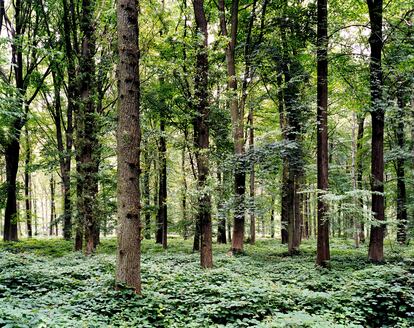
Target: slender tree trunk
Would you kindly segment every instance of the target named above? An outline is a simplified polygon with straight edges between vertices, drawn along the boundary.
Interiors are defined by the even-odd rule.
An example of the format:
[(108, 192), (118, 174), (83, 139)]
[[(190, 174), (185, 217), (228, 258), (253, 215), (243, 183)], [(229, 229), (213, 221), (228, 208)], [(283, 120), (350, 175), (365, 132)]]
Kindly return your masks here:
[[(253, 160), (250, 164), (250, 198), (251, 202), (250, 207), (250, 244), (254, 245), (256, 240), (256, 228), (255, 205), (255, 165)], [(254, 126), (253, 109), (254, 108), (250, 107), (249, 114), (249, 119), (250, 125), (249, 132), (249, 139), (250, 151), (254, 153)]]
[[(233, 129), (233, 134), (235, 158), (236, 162), (234, 174), (235, 200), (234, 220), (233, 229), (232, 247), (231, 248), (233, 253), (238, 253), (243, 252), (245, 221), (245, 186), (246, 174), (244, 168), (243, 158), (244, 152), (244, 108), (240, 107), (237, 94), (237, 84), (235, 58), (235, 51), (238, 28), (238, 22), (239, 0), (233, 0), (231, 8), (231, 23), (230, 40), (226, 48), (226, 56), (228, 83), (228, 88), (231, 93), (230, 106), (230, 110)], [(227, 36), (227, 27), (225, 17), (225, 4), (224, 0), (219, 0), (220, 22), (222, 36)]]
[(274, 195), (272, 195), (271, 204), (271, 208), (270, 225), (270, 235), (272, 239), (275, 238), (275, 212), (274, 207), (275, 203), (275, 199)]
[[(357, 188), (361, 190), (363, 189), (362, 181), (363, 175), (363, 162), (362, 145), (362, 141), (364, 133), (364, 126), (365, 116), (364, 114), (358, 117), (357, 146), (356, 144), (357, 149), (356, 158), (357, 163), (356, 166), (357, 174), (356, 172), (357, 180)], [(364, 222), (362, 221), (359, 226), (359, 240), (361, 243), (365, 243), (365, 231)], [(363, 197), (360, 197), (358, 200), (361, 212), (365, 211), (364, 210), (364, 206)]]
[(372, 137), (371, 177), (372, 176), (371, 186), (372, 190), (372, 210), (375, 219), (380, 225), (371, 225), (370, 241), (368, 255), (369, 259), (374, 262), (382, 262), (384, 258), (383, 249), (383, 243), (385, 231), (385, 225), (381, 222), (385, 220), (384, 213), (384, 198), (383, 194), (384, 190), (384, 159), (383, 152), (384, 130), (384, 110), (382, 102), (382, 91), (383, 81), (381, 63), (381, 53), (383, 44), (382, 35), (382, 0), (367, 0), (369, 12), (371, 28), (371, 34), (369, 41), (371, 50), (370, 59), (370, 81), (371, 95)]
[(55, 184), (54, 180), (53, 173), (51, 173), (50, 180), (50, 218), (49, 235), (52, 236), (53, 234), (53, 230), (54, 226), (56, 228), (55, 232), (56, 236), (58, 233), (56, 220), (56, 216), (55, 197)]
[(188, 189), (187, 178), (185, 162), (185, 153), (186, 147), (184, 146), (182, 150), (182, 159), (181, 164), (182, 176), (183, 188), (181, 198), (182, 217), (183, 227), (183, 237), (186, 241), (189, 237), (189, 226), (187, 208), (187, 195)]
[(168, 248), (167, 247), (167, 234), (168, 230), (167, 217), (167, 163), (166, 146), (165, 123), (165, 118), (163, 113), (164, 109), (162, 109), (160, 121), (160, 128), (159, 151), (159, 172), (158, 205), (157, 224), (156, 243), (162, 244), (164, 249)]
[[(328, 190), (328, 126), (327, 122), (328, 98), (328, 62), (327, 58), (328, 40), (327, 30), (328, 26), (327, 19), (328, 14), (327, 9), (327, 0), (317, 0), (318, 19), (317, 30), (317, 160), (318, 190), (323, 191)], [(317, 252), (316, 264), (320, 266), (328, 266), (330, 258), (329, 237), (329, 222), (327, 216), (327, 204), (321, 197), (324, 195), (318, 191), (318, 223)]]
[(118, 217), (119, 221), (116, 281), (134, 288), (136, 293), (141, 293), (140, 263), (141, 249), (140, 196), (139, 189), (140, 159), (140, 115), (139, 111), (140, 97), (138, 23), (138, 3), (134, 0), (119, 0), (117, 4), (117, 19), (119, 64), (118, 68), (119, 102), (117, 139), (118, 159)]
[[(287, 213), (289, 205), (288, 202), (288, 190), (289, 186), (288, 181), (288, 162), (285, 157), (282, 162), (282, 174), (281, 199), (281, 240), (282, 244), (288, 244), (288, 213)], [(282, 74), (279, 74), (277, 78), (278, 90), (277, 96), (278, 98), (279, 123), (282, 134), (284, 139), (286, 139), (286, 130), (284, 96)]]
[(83, 208), (83, 201), (84, 199), (82, 195), (83, 191), (83, 184), (80, 178), (81, 173), (80, 170), (80, 162), (79, 157), (80, 156), (76, 155), (76, 169), (77, 173), (76, 186), (76, 193), (77, 197), (76, 200), (77, 210), (75, 230), (75, 242), (74, 247), (75, 251), (81, 251), (83, 247), (84, 227), (84, 218), (81, 213), (83, 213), (79, 210)]
[[(225, 181), (223, 180), (222, 179), (222, 175), (220, 169), (219, 169), (217, 173), (218, 189), (218, 196), (219, 194), (217, 208), (219, 223), (218, 221), (217, 241), (218, 243), (225, 244), (227, 243), (226, 234), (226, 210), (224, 207), (224, 185)], [(225, 179), (225, 174), (223, 174), (223, 179)]]
[[(145, 201), (145, 208), (144, 212), (145, 220), (145, 224), (144, 235), (145, 239), (151, 239), (151, 224), (150, 201), (150, 175), (151, 161), (149, 155), (149, 149), (147, 149), (146, 150), (144, 154), (145, 156), (144, 158), (145, 168), (143, 180), (143, 194)], [(148, 144), (147, 147), (148, 148)]]
[(196, 25), (198, 33), (202, 35), (202, 39), (198, 44), (196, 59), (195, 92), (197, 114), (194, 123), (194, 131), (196, 154), (198, 173), (197, 179), (199, 196), (198, 197), (198, 206), (197, 221), (199, 221), (200, 227), (201, 242), (200, 261), (202, 268), (210, 268), (213, 266), (212, 249), (212, 233), (211, 210), (211, 196), (207, 189), (207, 180), (209, 176), (209, 161), (208, 157), (209, 143), (209, 132), (208, 119), (209, 115), (208, 100), (208, 39), (207, 22), (204, 10), (204, 0), (194, 0), (193, 3)]
[[(397, 239), (398, 243), (403, 244), (407, 244), (407, 226), (408, 220), (407, 216), (406, 199), (405, 172), (405, 160), (402, 154), (397, 158), (396, 168), (397, 178)], [(404, 113), (405, 107), (403, 93), (401, 89), (398, 92), (398, 108), (397, 123), (396, 134), (398, 147), (401, 153), (405, 152), (405, 137), (404, 133), (405, 127), (404, 121), (405, 117)]]
[(27, 234), (30, 239), (32, 236), (32, 218), (30, 190), (31, 181), (30, 170), (30, 156), (31, 158), (30, 146), (29, 135), (28, 130), (26, 125), (25, 132), (26, 141), (25, 158), (25, 175), (24, 173), (25, 179), (25, 208), (26, 216)]
[[(63, 236), (65, 240), (70, 240), (72, 235), (72, 215), (71, 190), (71, 180), (70, 175), (72, 154), (71, 156), (73, 141), (73, 112), (77, 110), (77, 103), (76, 98), (77, 93), (76, 72), (74, 58), (73, 48), (71, 40), (71, 35), (76, 41), (76, 34), (73, 30), (71, 22), (71, 13), (70, 6), (67, 0), (63, 0), (63, 31), (65, 46), (65, 50), (67, 61), (67, 74), (68, 78), (67, 95), (68, 102), (66, 116), (67, 114), (66, 143), (66, 151), (63, 150), (63, 139), (61, 131), (58, 130), (58, 126), (56, 126), (57, 139), (58, 143), (58, 149), (60, 153), (60, 166), (62, 182), (64, 209), (63, 224)], [(61, 93), (56, 88), (58, 84), (54, 80), (55, 94), (55, 101), (59, 101), (56, 107), (56, 119), (60, 119), (60, 115), (58, 111), (60, 110), (60, 97), (57, 95)]]

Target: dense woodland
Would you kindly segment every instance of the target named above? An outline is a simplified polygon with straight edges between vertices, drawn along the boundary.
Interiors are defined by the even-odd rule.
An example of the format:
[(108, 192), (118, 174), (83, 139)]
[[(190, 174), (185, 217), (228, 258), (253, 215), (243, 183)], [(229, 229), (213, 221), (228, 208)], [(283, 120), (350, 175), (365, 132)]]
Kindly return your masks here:
[(414, 325), (414, 250), (409, 242), (414, 232), (414, 41), (414, 6), (410, 1), (354, 0), (105, 0), (0, 0), (0, 228), (4, 241), (0, 245), (0, 325), (10, 327), (224, 327), (358, 327), (409, 327)]

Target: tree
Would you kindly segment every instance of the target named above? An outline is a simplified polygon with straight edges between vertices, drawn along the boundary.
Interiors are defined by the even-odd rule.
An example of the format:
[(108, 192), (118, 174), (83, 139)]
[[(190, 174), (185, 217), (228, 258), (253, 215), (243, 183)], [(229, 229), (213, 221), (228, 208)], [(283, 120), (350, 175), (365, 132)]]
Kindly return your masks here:
[(328, 46), (327, 19), (328, 14), (327, 9), (327, 0), (318, 0), (317, 5), (318, 16), (317, 35), (317, 168), (318, 174), (317, 178), (318, 182), (318, 220), (317, 253), (316, 264), (320, 266), (327, 266), (330, 259), (329, 238), (329, 222), (327, 218), (327, 204), (323, 197), (322, 192), (328, 190), (328, 128), (327, 121), (328, 99), (328, 67), (327, 50)]
[[(243, 252), (245, 221), (245, 206), (244, 202), (245, 196), (245, 186), (246, 174), (244, 169), (243, 156), (245, 151), (244, 146), (244, 108), (240, 106), (237, 93), (237, 86), (236, 67), (235, 52), (238, 29), (239, 0), (233, 0), (231, 3), (231, 23), (229, 41), (226, 47), (227, 81), (230, 98), (229, 102), (233, 131), (234, 151), (236, 163), (234, 171), (234, 182), (235, 200), (234, 219), (232, 243), (231, 249), (233, 253), (238, 253)], [(225, 15), (225, 5), (224, 0), (219, 0), (220, 22), (220, 26), (222, 35), (228, 37), (227, 26)]]
[(204, 0), (194, 0), (193, 5), (198, 37), (198, 47), (196, 57), (195, 93), (197, 113), (194, 122), (194, 140), (196, 151), (196, 155), (198, 174), (197, 178), (199, 191), (197, 220), (199, 221), (201, 236), (201, 246), (200, 255), (201, 265), (204, 269), (213, 267), (212, 250), (212, 234), (211, 211), (211, 198), (208, 189), (209, 165), (208, 153), (209, 147), (209, 131), (208, 84), (208, 37), (207, 22), (204, 10)]
[(118, 72), (119, 94), (118, 124), (117, 133), (118, 165), (118, 216), (119, 224), (116, 279), (119, 283), (123, 283), (134, 288), (136, 293), (141, 293), (140, 263), (141, 251), (140, 195), (139, 190), (140, 158), (140, 113), (139, 109), (140, 101), (139, 52), (138, 2), (131, 0), (120, 0), (117, 4), (117, 20), (119, 63)]
[(377, 222), (371, 228), (368, 256), (371, 261), (376, 262), (382, 262), (384, 258), (383, 249), (383, 244), (385, 229), (384, 222), (384, 157), (383, 153), (384, 149), (384, 106), (382, 96), (383, 80), (381, 62), (381, 54), (383, 45), (382, 34), (382, 0), (367, 0), (371, 29), (371, 33), (369, 41), (371, 51), (370, 56), (370, 79), (371, 101), (372, 135), (371, 171), (372, 211)]

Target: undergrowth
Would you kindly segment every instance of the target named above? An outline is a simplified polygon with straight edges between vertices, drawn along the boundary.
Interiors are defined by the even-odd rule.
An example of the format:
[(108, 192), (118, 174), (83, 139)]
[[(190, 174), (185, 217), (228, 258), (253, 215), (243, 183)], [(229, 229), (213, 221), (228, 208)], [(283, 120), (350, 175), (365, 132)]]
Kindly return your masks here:
[(71, 243), (56, 239), (38, 240), (33, 239), (14, 243), (0, 243), (0, 326), (11, 327), (254, 327), (414, 327), (414, 286), (413, 249), (388, 245), (386, 252), (387, 263), (376, 266), (366, 261), (366, 248), (354, 249), (351, 241), (333, 240), (331, 269), (315, 269), (314, 260), (315, 252), (314, 241), (305, 241), (298, 256), (291, 257), (286, 255), (286, 248), (274, 240), (259, 240), (255, 246), (246, 245), (246, 256), (231, 257), (227, 255), (228, 245), (214, 245), (214, 268), (210, 270), (199, 269), (198, 254), (191, 253), (191, 242), (171, 238), (169, 249), (165, 251), (151, 241), (143, 241), (142, 270), (143, 295), (138, 297), (130, 289), (114, 290), (114, 280), (116, 239), (104, 239), (96, 254), (88, 259), (80, 253), (73, 253)]

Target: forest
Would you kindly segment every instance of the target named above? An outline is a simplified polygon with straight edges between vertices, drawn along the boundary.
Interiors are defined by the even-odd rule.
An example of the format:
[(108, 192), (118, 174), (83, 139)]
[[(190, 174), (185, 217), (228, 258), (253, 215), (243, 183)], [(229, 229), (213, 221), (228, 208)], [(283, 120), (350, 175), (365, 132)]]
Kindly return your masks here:
[(0, 327), (414, 327), (414, 248), (410, 242), (414, 231), (414, 3), (405, 0), (0, 0), (0, 234)]

